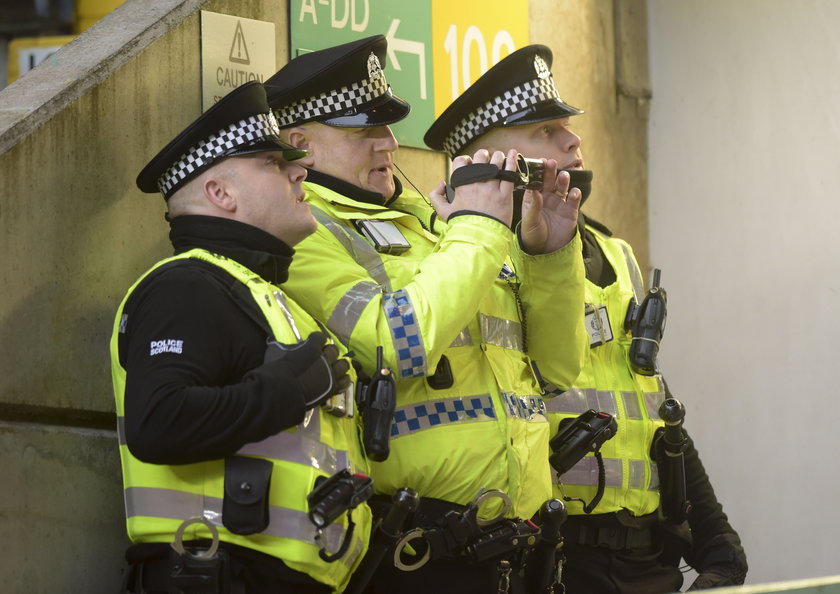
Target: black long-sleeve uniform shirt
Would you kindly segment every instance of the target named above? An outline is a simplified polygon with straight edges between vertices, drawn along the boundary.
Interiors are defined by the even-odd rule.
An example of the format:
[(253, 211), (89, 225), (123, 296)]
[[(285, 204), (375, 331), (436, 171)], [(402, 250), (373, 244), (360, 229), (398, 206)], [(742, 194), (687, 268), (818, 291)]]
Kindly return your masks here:
[[(266, 351), (266, 331), (253, 320), (207, 267), (182, 261), (144, 280), (131, 296), (124, 309), (125, 330), (120, 339), (120, 358), (126, 370), (125, 425), (127, 444), (132, 454), (142, 461), (161, 464), (181, 464), (221, 458), (238, 450), (244, 444), (261, 440), (299, 423), (304, 415), (303, 399), (293, 388), (292, 378), (283, 378), (281, 369), (274, 369), (270, 378), (260, 368)], [(275, 283), (285, 282), (293, 250), (278, 239), (254, 227), (229, 220), (203, 216), (183, 216), (172, 220), (170, 238), (177, 254), (198, 247), (233, 259)], [(288, 386), (289, 390), (278, 390), (276, 386)]]

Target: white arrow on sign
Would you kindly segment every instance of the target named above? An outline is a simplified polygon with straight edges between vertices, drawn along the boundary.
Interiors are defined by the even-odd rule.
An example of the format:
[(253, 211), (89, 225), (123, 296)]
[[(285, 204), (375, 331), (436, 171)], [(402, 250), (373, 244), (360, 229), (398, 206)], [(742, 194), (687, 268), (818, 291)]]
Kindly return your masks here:
[(425, 100), (427, 96), (426, 85), (425, 56), (425, 44), (421, 42), (402, 39), (396, 37), (397, 30), (400, 24), (400, 19), (393, 19), (386, 35), (388, 46), (388, 58), (395, 70), (401, 71), (402, 69), (395, 53), (398, 51), (417, 55), (419, 61), (420, 79), (420, 98)]

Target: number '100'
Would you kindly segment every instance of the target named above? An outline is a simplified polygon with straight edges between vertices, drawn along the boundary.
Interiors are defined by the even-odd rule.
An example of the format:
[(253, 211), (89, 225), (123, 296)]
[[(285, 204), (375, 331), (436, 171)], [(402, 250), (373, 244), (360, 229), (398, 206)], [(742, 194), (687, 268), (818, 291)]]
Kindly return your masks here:
[[(493, 39), (492, 52), (488, 63), (487, 45), (480, 29), (475, 26), (468, 27), (461, 42), (460, 53), (461, 68), (458, 67), (459, 58), (458, 35), (457, 25), (452, 24), (449, 28), (444, 41), (444, 48), (450, 59), (451, 86), (452, 100), (456, 99), (462, 91), (488, 70), (490, 66), (496, 63), (503, 57), (513, 52), (515, 48), (514, 42), (510, 32), (503, 30), (499, 30)], [(473, 78), (471, 71), (471, 53), (474, 47), (477, 48), (480, 72)]]

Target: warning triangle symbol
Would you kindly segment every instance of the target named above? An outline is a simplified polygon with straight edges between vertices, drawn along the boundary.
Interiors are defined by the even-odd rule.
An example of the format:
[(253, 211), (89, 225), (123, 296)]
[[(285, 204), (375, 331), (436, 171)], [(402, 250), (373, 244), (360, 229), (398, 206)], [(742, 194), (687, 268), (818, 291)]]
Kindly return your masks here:
[(229, 59), (232, 62), (243, 64), (250, 64), (250, 60), (246, 42), (245, 40), (240, 21), (237, 21), (235, 32), (230, 52)]

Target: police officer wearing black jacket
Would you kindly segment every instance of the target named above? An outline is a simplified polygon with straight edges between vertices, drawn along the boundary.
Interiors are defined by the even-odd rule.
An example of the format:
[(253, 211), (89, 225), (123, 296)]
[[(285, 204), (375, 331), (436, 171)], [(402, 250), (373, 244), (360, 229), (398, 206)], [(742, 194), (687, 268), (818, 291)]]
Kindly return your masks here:
[[(364, 470), (355, 419), (326, 412), (325, 404), (350, 393), (351, 373), (347, 358), (339, 357), (339, 346), (278, 287), (287, 279), (294, 245), (317, 228), (300, 186), (307, 171), (292, 161), (305, 154), (281, 142), (261, 84), (251, 82), (231, 92), (183, 131), (146, 165), (136, 181), (142, 192), (162, 192), (167, 202), (174, 256), (155, 264), (130, 290), (119, 308), (110, 345), (125, 493), (128, 532), (133, 544), (125, 554), (129, 564), (123, 592), (328, 593), (343, 587), (365, 552), (371, 513), (363, 503), (319, 532), (307, 513), (307, 496), (321, 479), (344, 470)], [(321, 553), (335, 556), (335, 563), (321, 558)]]

